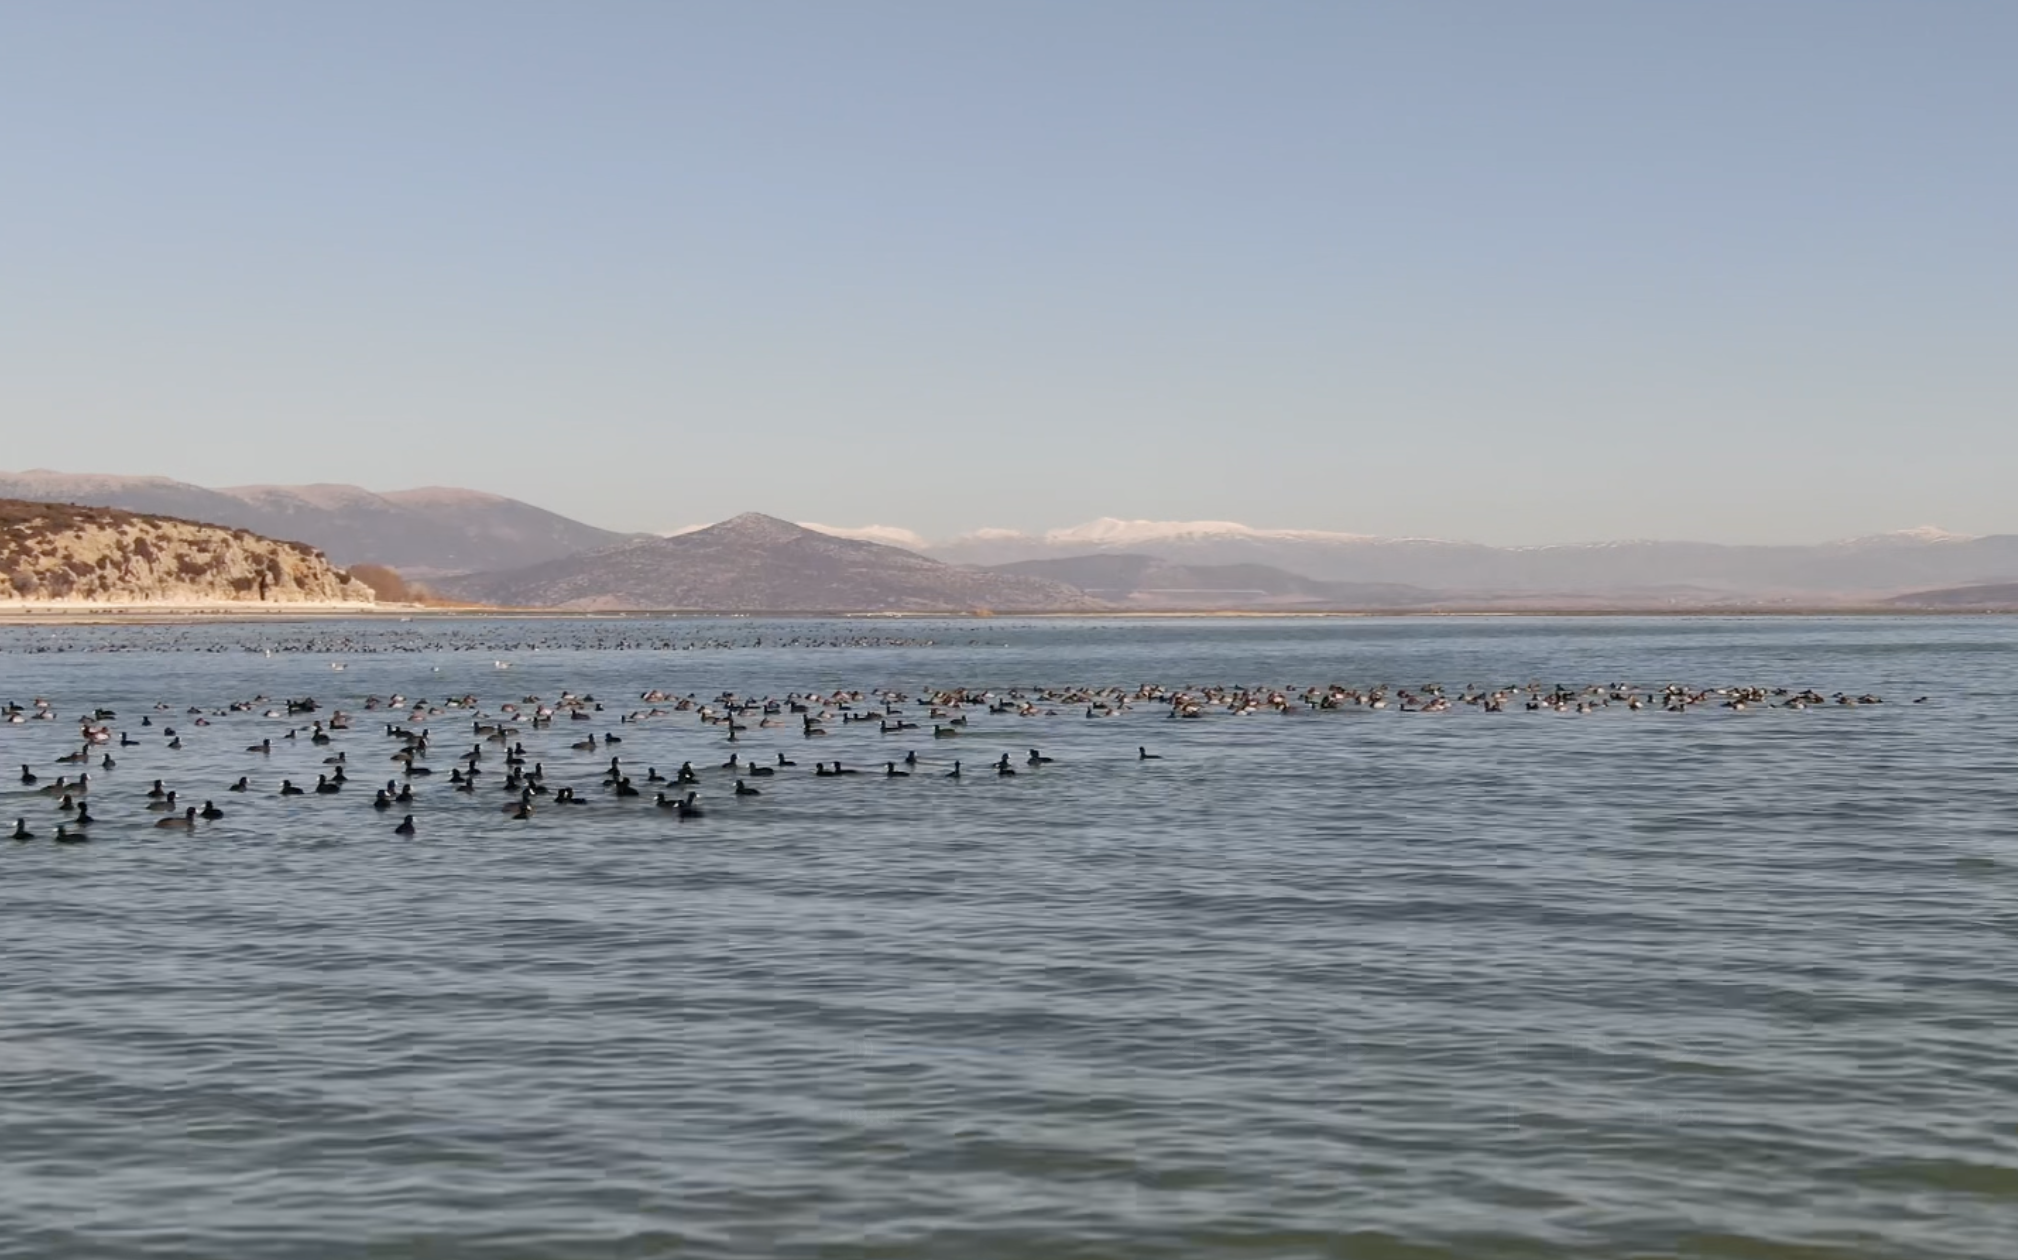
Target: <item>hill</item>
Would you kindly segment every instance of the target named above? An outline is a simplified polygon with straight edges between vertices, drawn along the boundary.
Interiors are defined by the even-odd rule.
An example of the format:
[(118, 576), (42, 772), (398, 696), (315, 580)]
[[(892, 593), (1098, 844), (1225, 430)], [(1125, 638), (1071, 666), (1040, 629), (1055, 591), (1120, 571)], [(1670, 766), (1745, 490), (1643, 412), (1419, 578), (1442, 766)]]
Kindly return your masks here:
[(994, 572), (1047, 579), (1079, 588), (1099, 600), (1137, 609), (1202, 610), (1292, 608), (1376, 609), (1427, 606), (1439, 601), (1439, 592), (1403, 583), (1328, 582), (1306, 578), (1271, 566), (1252, 563), (1216, 564), (1179, 564), (1148, 555), (1122, 553), (1101, 554), (1021, 561), (989, 567)]
[(1895, 607), (1919, 609), (2006, 611), (2018, 610), (2018, 583), (1988, 583), (1906, 593), (1884, 601)]
[(333, 568), (319, 552), (303, 544), (276, 541), (242, 530), (114, 509), (0, 499), (0, 573), (6, 576), (0, 602), (25, 604), (62, 600), (110, 604), (303, 603), (372, 603), (372, 593), (364, 584)]
[(443, 594), (506, 606), (593, 609), (644, 609), (722, 612), (841, 612), (1070, 611), (1099, 609), (1100, 603), (1073, 587), (1044, 579), (950, 565), (896, 547), (830, 536), (767, 515), (748, 513), (699, 530), (664, 538), (651, 538), (516, 569), (443, 580), (433, 585)]
[(0, 497), (99, 505), (245, 529), (268, 537), (298, 540), (320, 549), (338, 564), (374, 563), (390, 566), (411, 577), (519, 566), (612, 545), (630, 536), (593, 527), (514, 499), (476, 491), (438, 487), (379, 493), (348, 485), (251, 486), (211, 489), (162, 477), (132, 477), (36, 471), (0, 474)]

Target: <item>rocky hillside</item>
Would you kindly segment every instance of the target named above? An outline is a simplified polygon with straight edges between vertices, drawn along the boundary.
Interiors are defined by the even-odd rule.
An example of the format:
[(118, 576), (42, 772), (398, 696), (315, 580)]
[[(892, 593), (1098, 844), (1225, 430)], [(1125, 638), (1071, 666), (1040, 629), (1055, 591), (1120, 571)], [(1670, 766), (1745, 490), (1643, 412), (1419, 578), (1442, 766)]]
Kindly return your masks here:
[(213, 522), (270, 537), (301, 540), (323, 551), (338, 564), (374, 563), (390, 566), (411, 577), (522, 566), (618, 543), (630, 536), (596, 528), (517, 500), (477, 491), (436, 487), (379, 493), (348, 485), (253, 486), (212, 489), (164, 478), (33, 471), (0, 473), (0, 497), (109, 506), (129, 511)]
[(696, 531), (667, 538), (652, 538), (529, 567), (434, 583), (437, 592), (487, 603), (518, 607), (685, 610), (717, 612), (920, 612), (1093, 610), (1103, 606), (1080, 590), (1053, 581), (949, 565), (895, 547), (829, 536), (762, 514), (751, 513)]
[(243, 530), (111, 509), (0, 499), (0, 604), (63, 600), (116, 604), (201, 604), (222, 601), (257, 603), (370, 603), (374, 597), (364, 584), (333, 568), (319, 552), (303, 544), (270, 540)]

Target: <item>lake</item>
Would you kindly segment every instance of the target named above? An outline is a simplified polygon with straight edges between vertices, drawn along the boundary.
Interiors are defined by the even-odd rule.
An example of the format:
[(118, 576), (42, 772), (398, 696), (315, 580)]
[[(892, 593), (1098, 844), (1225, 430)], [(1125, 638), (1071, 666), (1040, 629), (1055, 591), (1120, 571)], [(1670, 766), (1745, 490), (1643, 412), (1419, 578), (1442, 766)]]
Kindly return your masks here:
[[(119, 1258), (1143, 1257), (1995, 1257), (2018, 1241), (2018, 620), (1963, 618), (888, 620), (465, 619), (0, 629), (0, 699), (25, 707), (0, 733), (0, 823), (22, 817), (39, 838), (0, 846), (0, 1257)], [(504, 745), (489, 743), (475, 793), (447, 781), (503, 704), (595, 697), (541, 730), (517, 723), (529, 760), (588, 800), (509, 818)], [(90, 844), (50, 843), (65, 815), (40, 788), (89, 770)], [(754, 709), (734, 742), (677, 697), (778, 699), (773, 727)], [(693, 764), (702, 818), (654, 807), (647, 773)], [(225, 817), (170, 831), (146, 794), (154, 779)], [(429, 730), (432, 777), (405, 779), (385, 724)], [(93, 709), (134, 742), (59, 765)], [(1252, 713), (1211, 698), (1177, 719), (1167, 693), (1218, 685), (1257, 689)], [(955, 687), (977, 695), (948, 739), (920, 695)], [(339, 752), (352, 782), (333, 795), (276, 796), (281, 778), (312, 786)], [(776, 769), (736, 797), (728, 754)], [(602, 785), (612, 755), (644, 791), (620, 800)], [(413, 805), (374, 810), (373, 787), (411, 781)], [(908, 731), (862, 720), (889, 689)], [(340, 708), (354, 720), (320, 746), (308, 734)], [(396, 693), (440, 712), (365, 708)], [(1501, 713), (1465, 698), (1513, 688)], [(1312, 708), (1306, 687), (1356, 697)], [(1669, 684), (1702, 699), (1670, 713)]]

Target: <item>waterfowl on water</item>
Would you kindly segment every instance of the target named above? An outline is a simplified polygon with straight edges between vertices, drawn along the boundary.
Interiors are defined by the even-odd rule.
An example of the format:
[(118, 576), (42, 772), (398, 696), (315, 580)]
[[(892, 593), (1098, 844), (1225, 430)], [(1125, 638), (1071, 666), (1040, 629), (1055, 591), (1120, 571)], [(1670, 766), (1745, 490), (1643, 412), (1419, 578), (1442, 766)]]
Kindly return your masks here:
[(25, 841), (35, 839), (35, 833), (28, 830), (25, 819), (17, 818), (13, 831), (9, 838), (18, 841)]
[(178, 808), (176, 791), (170, 790), (160, 799), (149, 802), (145, 809), (154, 812), (165, 812), (172, 811)]
[(1145, 760), (1162, 759), (1160, 754), (1153, 754), (1148, 752), (1144, 746), (1138, 746), (1138, 760)]
[(413, 814), (407, 814), (401, 823), (394, 828), (394, 834), (402, 836), (412, 836), (416, 834), (416, 828), (414, 824), (414, 818)]
[(296, 796), (305, 794), (305, 790), (295, 785), (288, 779), (284, 779), (278, 792), (282, 796)]
[(85, 783), (81, 780), (74, 784), (62, 776), (58, 776), (53, 782), (39, 787), (35, 790), (42, 796), (56, 798), (85, 790)]
[(88, 836), (67, 830), (64, 826), (59, 825), (52, 839), (55, 843), (64, 844), (77, 844), (90, 842)]
[(759, 789), (747, 786), (745, 780), (739, 778), (735, 781), (734, 796), (757, 796), (762, 794)]
[(156, 821), (154, 825), (158, 829), (178, 829), (189, 830), (194, 828), (196, 816), (196, 807), (188, 807), (181, 816), (163, 818)]
[(206, 800), (198, 816), (206, 820), (214, 821), (224, 817), (223, 811), (215, 806), (212, 801)]

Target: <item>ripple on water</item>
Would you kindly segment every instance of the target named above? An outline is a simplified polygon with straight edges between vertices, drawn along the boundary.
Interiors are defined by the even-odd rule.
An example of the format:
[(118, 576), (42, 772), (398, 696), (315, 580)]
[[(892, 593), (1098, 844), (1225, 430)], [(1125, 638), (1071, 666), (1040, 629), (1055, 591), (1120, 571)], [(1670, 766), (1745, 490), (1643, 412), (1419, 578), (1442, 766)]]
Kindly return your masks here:
[[(551, 774), (594, 800), (512, 823), (491, 780), (471, 799), (418, 779), (420, 838), (399, 842), (358, 783), (332, 799), (265, 795), (282, 775), (311, 783), (327, 750), (279, 741), (266, 758), (242, 750), (299, 722), (237, 713), (121, 753), (93, 790), (97, 844), (0, 847), (0, 1257), (943, 1257), (1958, 1257), (2007, 1255), (2018, 1205), (2018, 1087), (2006, 1035), (2018, 998), (2014, 745), (2018, 687), (2003, 620), (1465, 621), (922, 625), (874, 637), (847, 623), (687, 623), (92, 629), (58, 652), (20, 650), (39, 630), (0, 631), (0, 662), (17, 691), (136, 714), (252, 694), (558, 695), (953, 684), (1003, 687), (1067, 679), (1387, 683), (1674, 678), (1933, 694), (1930, 704), (1782, 712), (1253, 715), (1171, 723), (1146, 706), (1114, 718), (974, 716), (958, 741), (840, 726), (816, 742), (789, 728), (746, 732), (744, 755), (801, 762), (737, 801), (719, 733), (684, 714), (622, 726), (625, 764), (702, 770), (708, 818), (688, 823), (597, 791), (606, 758), (565, 748), (615, 715), (528, 736)], [(228, 817), (192, 836), (156, 835), (136, 796), (156, 776), (217, 799)], [(48, 760), (67, 726), (0, 726), (0, 764)], [(363, 719), (339, 744), (375, 775), (383, 738)], [(1004, 781), (985, 767), (1036, 745), (1058, 760)], [(873, 772), (914, 747), (925, 763), (911, 780)], [(811, 762), (838, 757), (871, 773), (816, 781)], [(0, 818), (50, 805), (1, 786)], [(468, 714), (436, 722), (447, 766)], [(265, 791), (223, 794), (244, 773)]]

